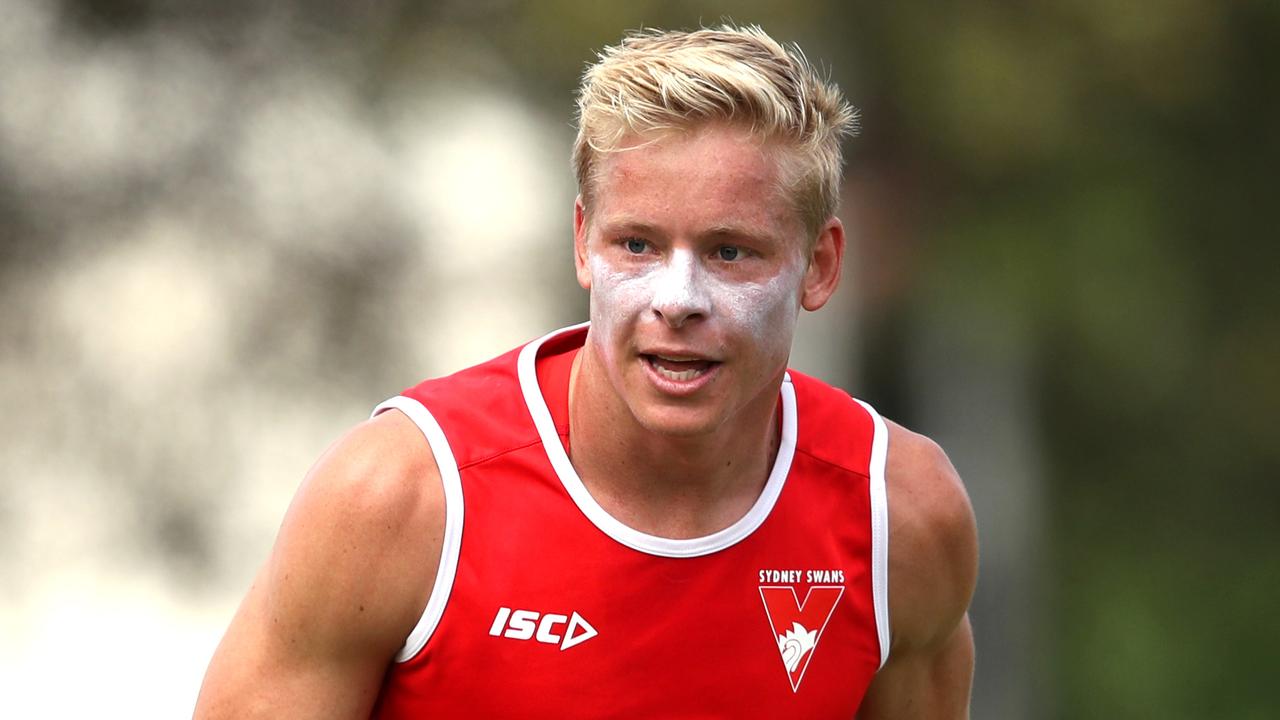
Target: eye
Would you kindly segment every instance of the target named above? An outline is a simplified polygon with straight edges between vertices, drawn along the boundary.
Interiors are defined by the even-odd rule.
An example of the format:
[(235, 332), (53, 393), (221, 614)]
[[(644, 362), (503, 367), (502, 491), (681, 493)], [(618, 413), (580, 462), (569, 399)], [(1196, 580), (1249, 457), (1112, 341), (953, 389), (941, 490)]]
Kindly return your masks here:
[(735, 261), (741, 257), (742, 252), (739, 247), (726, 245), (718, 248), (717, 253), (719, 259), (729, 262)]
[(638, 238), (627, 238), (624, 242), (626, 249), (633, 254), (640, 254), (644, 253), (648, 246), (647, 242)]

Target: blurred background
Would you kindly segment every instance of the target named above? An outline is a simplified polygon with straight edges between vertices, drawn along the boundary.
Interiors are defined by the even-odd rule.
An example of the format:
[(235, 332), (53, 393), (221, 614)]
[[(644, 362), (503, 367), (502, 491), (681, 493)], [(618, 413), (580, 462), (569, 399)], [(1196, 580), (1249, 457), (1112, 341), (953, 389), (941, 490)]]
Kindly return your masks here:
[(570, 258), (572, 99), (578, 75), (598, 50), (631, 28), (755, 22), (823, 64), (863, 113), (862, 137), (850, 142), (843, 214), (853, 244), (843, 286), (834, 304), (804, 321), (793, 364), (824, 376), (944, 444), (971, 490), (982, 538), (982, 573), (972, 612), (978, 647), (974, 718), (1276, 718), (1280, 636), (1280, 305), (1275, 217), (1280, 136), (1280, 4), (1201, 0), (887, 3), (819, 1), (570, 3), (247, 0), (3, 0), (0, 4), (0, 621), (0, 717), (179, 717), (190, 714), (205, 666), (303, 474), (328, 443), (400, 388), (488, 357), (586, 315)]

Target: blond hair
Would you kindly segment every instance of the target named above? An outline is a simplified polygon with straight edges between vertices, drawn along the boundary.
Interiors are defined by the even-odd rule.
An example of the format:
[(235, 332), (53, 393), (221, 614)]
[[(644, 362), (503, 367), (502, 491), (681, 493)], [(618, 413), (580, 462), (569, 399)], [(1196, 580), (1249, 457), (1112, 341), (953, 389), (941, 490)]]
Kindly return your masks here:
[(618, 45), (605, 48), (584, 74), (578, 96), (578, 129), (572, 159), (580, 195), (590, 209), (599, 156), (632, 148), (622, 145), (628, 137), (660, 137), (667, 133), (692, 130), (718, 122), (745, 127), (765, 141), (778, 141), (787, 152), (780, 167), (784, 189), (812, 237), (837, 210), (842, 166), (841, 139), (856, 133), (857, 111), (846, 102), (837, 86), (821, 78), (797, 46), (782, 46), (757, 26), (725, 26), (688, 32), (646, 30), (628, 34)]

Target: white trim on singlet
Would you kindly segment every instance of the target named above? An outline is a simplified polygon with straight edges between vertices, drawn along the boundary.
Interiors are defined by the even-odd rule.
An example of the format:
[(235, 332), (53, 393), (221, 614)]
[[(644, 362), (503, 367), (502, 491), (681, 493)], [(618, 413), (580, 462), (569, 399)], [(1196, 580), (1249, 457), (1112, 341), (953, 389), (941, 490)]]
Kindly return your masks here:
[(889, 524), (885, 474), (888, 446), (888, 433), (884, 420), (870, 405), (863, 401), (856, 400), (874, 420), (874, 437), (872, 445), (869, 471), (871, 519), (871, 570), (874, 611), (879, 642), (882, 668), (888, 659), (891, 641), (889, 618), (888, 579)]
[(781, 387), (782, 413), (781, 438), (774, 466), (758, 499), (746, 514), (732, 525), (710, 535), (688, 539), (674, 539), (651, 535), (629, 527), (612, 516), (598, 504), (583, 484), (564, 449), (537, 380), (535, 362), (538, 350), (546, 341), (561, 334), (585, 327), (585, 323), (555, 331), (525, 346), (518, 357), (518, 372), (523, 395), (541, 439), (547, 456), (566, 490), (585, 516), (604, 533), (621, 544), (641, 552), (664, 557), (686, 558), (710, 554), (727, 548), (746, 538), (760, 526), (770, 513), (782, 490), (794, 456), (797, 427), (795, 393), (789, 376), (785, 377)]
[(433, 453), (443, 486), (446, 512), (442, 550), (434, 585), (423, 613), (394, 659), (397, 663), (408, 661), (420, 652), (439, 624), (452, 590), (459, 559), (463, 525), (464, 503), (458, 467), (450, 446), (439, 424), (427, 409), (418, 400), (398, 395), (378, 405), (370, 417), (390, 409), (399, 410), (412, 420), (425, 437)]

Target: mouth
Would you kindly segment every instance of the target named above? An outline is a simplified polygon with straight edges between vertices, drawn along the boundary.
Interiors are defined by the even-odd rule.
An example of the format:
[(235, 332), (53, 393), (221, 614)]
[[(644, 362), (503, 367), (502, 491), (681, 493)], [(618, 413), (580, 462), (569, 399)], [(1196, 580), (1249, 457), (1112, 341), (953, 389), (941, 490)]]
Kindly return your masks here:
[(641, 354), (644, 360), (657, 375), (669, 381), (681, 383), (691, 382), (711, 372), (720, 362), (697, 357), (665, 354)]

